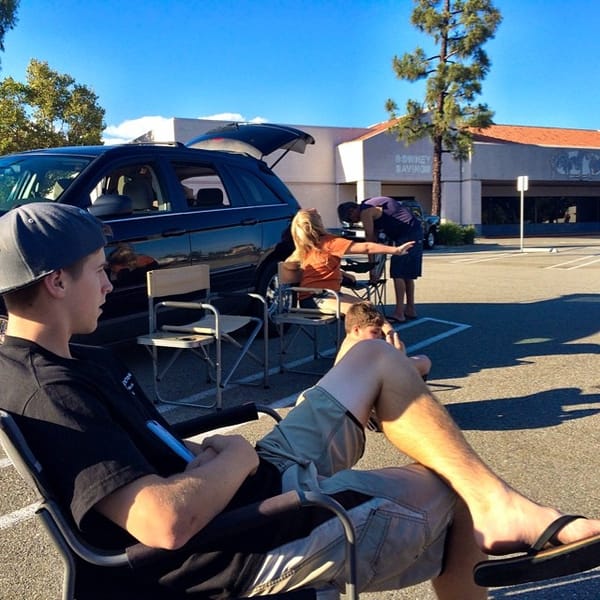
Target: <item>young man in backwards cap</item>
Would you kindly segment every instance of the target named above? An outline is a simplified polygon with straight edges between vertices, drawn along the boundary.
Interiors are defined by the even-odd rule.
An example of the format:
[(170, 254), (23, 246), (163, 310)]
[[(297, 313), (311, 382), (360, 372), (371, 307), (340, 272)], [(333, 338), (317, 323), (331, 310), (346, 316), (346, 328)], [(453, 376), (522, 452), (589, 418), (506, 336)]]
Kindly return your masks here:
[[(344, 503), (359, 533), (358, 589), (364, 590), (398, 589), (430, 578), (440, 600), (486, 598), (486, 590), (473, 584), (472, 567), (487, 552), (502, 554), (526, 549), (558, 518), (553, 542), (565, 544), (565, 555), (582, 556), (571, 543), (588, 537), (579, 571), (599, 563), (600, 521), (574, 517), (561, 518), (557, 510), (536, 504), (509, 487), (480, 460), (405, 356), (381, 340), (360, 341), (316, 386), (304, 392), (300, 404), (254, 448), (239, 435), (213, 435), (200, 444), (188, 444), (196, 458), (187, 464), (148, 429), (147, 420), (156, 420), (169, 427), (124, 365), (104, 349), (70, 345), (71, 335), (93, 332), (111, 285), (105, 272), (104, 241), (101, 223), (83, 209), (52, 203), (36, 203), (15, 208), (0, 218), (0, 287), (9, 315), (7, 334), (0, 351), (0, 369), (3, 379), (2, 408), (14, 414), (56, 495), (87, 539), (100, 548), (117, 549), (138, 540), (152, 547), (179, 549), (221, 511), (298, 487), (321, 489)], [(211, 553), (190, 553), (170, 567), (135, 576), (128, 571), (99, 574), (90, 568), (78, 570), (78, 592), (114, 598), (139, 594), (152, 599), (168, 592), (170, 598), (197, 592), (218, 598), (274, 592), (301, 586), (343, 586), (343, 536), (335, 520), (325, 520), (317, 512), (303, 519), (286, 519), (252, 539), (232, 535)], [(364, 451), (364, 428), (373, 407), (390, 442), (417, 462), (408, 466), (364, 472), (350, 469)], [(550, 576), (530, 559), (525, 558), (535, 577)], [(548, 561), (554, 575), (561, 573), (561, 559)]]

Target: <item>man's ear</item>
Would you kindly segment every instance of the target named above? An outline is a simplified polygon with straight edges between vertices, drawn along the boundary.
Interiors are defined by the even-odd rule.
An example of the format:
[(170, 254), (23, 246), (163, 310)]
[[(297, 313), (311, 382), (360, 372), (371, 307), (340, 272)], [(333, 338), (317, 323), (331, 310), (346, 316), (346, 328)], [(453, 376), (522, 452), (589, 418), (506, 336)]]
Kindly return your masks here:
[(48, 293), (53, 297), (64, 297), (64, 287), (63, 278), (64, 272), (59, 269), (46, 276), (43, 280), (44, 286)]
[(358, 337), (360, 335), (361, 331), (362, 328), (358, 325), (354, 325), (351, 329), (351, 333), (354, 337)]

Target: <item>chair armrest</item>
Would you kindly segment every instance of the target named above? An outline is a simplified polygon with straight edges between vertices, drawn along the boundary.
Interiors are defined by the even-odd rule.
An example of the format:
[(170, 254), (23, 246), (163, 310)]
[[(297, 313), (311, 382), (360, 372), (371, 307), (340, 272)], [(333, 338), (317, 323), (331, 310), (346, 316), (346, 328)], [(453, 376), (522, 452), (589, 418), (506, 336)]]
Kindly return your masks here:
[(222, 409), (216, 413), (213, 413), (201, 416), (179, 423), (172, 424), (171, 427), (179, 437), (184, 438), (202, 433), (222, 427), (230, 426), (258, 420), (260, 412), (267, 414), (277, 421), (281, 419), (278, 413), (273, 409), (267, 406), (257, 405), (253, 403), (248, 403), (241, 405)]
[(366, 273), (370, 271), (378, 264), (373, 261), (360, 261), (349, 258), (345, 258), (345, 263), (343, 269), (347, 271), (359, 273)]
[(334, 499), (318, 492), (304, 492), (292, 490), (274, 497), (218, 515), (183, 547), (174, 551), (152, 548), (139, 543), (125, 549), (132, 569), (141, 569), (151, 567), (156, 564), (174, 559), (179, 560), (191, 552), (201, 551), (217, 541), (240, 531), (249, 532), (266, 526), (271, 519), (287, 514), (296, 513), (305, 507), (315, 506), (328, 510), (341, 521), (346, 541), (346, 575), (347, 593), (350, 598), (356, 598), (356, 535), (352, 524), (344, 508)]

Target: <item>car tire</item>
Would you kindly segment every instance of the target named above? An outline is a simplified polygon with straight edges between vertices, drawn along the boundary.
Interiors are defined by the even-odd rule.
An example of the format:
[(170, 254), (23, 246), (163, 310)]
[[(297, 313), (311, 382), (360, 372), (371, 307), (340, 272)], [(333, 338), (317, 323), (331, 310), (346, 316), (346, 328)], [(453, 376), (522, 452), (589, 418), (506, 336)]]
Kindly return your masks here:
[[(267, 309), (269, 317), (268, 328), (269, 337), (277, 337), (279, 333), (277, 327), (270, 318), (276, 309), (277, 293), (278, 284), (277, 265), (277, 261), (271, 261), (263, 267), (256, 289), (256, 291), (266, 299), (267, 303)], [(262, 309), (257, 301), (254, 305), (256, 308), (256, 315), (262, 318)]]
[(436, 241), (435, 231), (432, 229), (430, 229), (425, 237), (424, 242), (424, 247), (427, 249), (432, 249), (435, 247)]

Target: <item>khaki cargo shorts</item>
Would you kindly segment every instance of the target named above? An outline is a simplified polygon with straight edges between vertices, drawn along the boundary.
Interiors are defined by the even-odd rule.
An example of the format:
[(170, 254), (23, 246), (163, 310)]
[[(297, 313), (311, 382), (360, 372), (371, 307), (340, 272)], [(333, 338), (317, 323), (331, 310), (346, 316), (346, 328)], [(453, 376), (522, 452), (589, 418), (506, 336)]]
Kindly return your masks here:
[[(276, 428), (257, 444), (258, 453), (281, 470), (284, 491), (291, 489), (319, 490), (329, 495), (352, 489), (371, 498), (348, 510), (358, 536), (357, 553), (358, 557), (357, 582), (359, 591), (378, 591), (402, 588), (434, 577), (441, 572), (446, 531), (452, 519), (456, 495), (438, 478), (420, 464), (366, 471), (350, 469), (364, 452), (365, 436), (362, 426), (332, 395), (318, 387), (314, 387), (301, 394), (297, 404)], [(338, 519), (330, 519), (313, 530), (309, 537), (292, 541), (273, 550), (244, 595), (261, 595), (308, 585), (319, 587), (334, 586), (344, 591), (344, 535)]]

